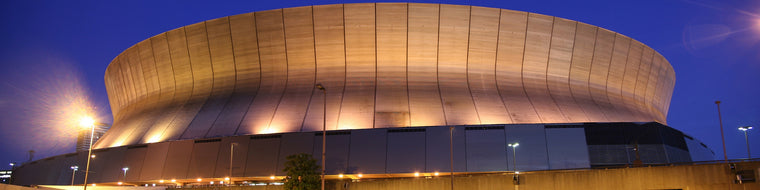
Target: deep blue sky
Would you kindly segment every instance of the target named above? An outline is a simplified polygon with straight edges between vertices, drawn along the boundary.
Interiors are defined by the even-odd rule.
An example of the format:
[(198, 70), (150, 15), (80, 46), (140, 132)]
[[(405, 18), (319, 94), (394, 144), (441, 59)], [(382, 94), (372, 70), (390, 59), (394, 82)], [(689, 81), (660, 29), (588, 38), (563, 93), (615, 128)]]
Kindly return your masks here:
[[(130, 1), (48, 1), (4, 0), (0, 4), (0, 110), (0, 169), (7, 168), (10, 161), (22, 162), (28, 159), (27, 150), (36, 150), (35, 160), (74, 151), (75, 136), (74, 114), (80, 111), (75, 105), (87, 102), (93, 106), (99, 120), (110, 123), (112, 119), (103, 80), (105, 68), (113, 58), (127, 48), (145, 39), (172, 29), (210, 19), (255, 11), (311, 5), (361, 2), (357, 1), (270, 1), (216, 2), (136, 0)], [(723, 101), (721, 105), (729, 158), (746, 158), (746, 148), (743, 134), (736, 130), (738, 126), (751, 125), (757, 128), (749, 134), (754, 157), (760, 156), (760, 84), (760, 0), (706, 1), (701, 0), (551, 1), (542, 0), (520, 1), (505, 0), (501, 1), (482, 0), (478, 1), (415, 1), (420, 2), (473, 5), (533, 12), (576, 20), (609, 29), (631, 37), (651, 47), (666, 57), (675, 69), (677, 78), (667, 124), (701, 140), (715, 151), (717, 159), (722, 159), (722, 151), (715, 99)]]

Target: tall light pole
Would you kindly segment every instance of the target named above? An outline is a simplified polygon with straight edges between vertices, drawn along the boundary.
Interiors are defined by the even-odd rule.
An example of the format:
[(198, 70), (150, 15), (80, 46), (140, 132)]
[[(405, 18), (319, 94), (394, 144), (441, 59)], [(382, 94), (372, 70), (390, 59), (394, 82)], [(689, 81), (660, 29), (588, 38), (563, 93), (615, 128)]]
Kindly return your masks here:
[(725, 142), (723, 127), (722, 123), (722, 119), (720, 109), (720, 105), (721, 101), (715, 101), (715, 103), (717, 106), (718, 113), (720, 126), (720, 130), (722, 142), (724, 157), (724, 162), (728, 163), (727, 159), (727, 156)]
[(319, 83), (314, 86), (323, 92), (323, 120), (322, 141), (322, 159), (321, 184), (321, 190), (324, 190), (325, 184), (325, 171), (326, 165), (325, 167), (326, 143), (326, 88)]
[(124, 174), (123, 177), (124, 183), (126, 183), (126, 179), (127, 171), (130, 169), (127, 167), (123, 167), (125, 168), (122, 168)]
[(508, 144), (509, 147), (512, 147), (513, 151), (513, 168), (514, 172), (513, 177), (513, 184), (514, 182), (516, 186), (517, 185), (519, 184), (519, 178), (518, 176), (519, 172), (516, 167), (516, 147), (519, 146), (519, 143), (515, 142), (515, 143)]
[(750, 148), (748, 138), (748, 131), (752, 129), (752, 127), (750, 126), (745, 126), (737, 128), (745, 133), (745, 139), (747, 147), (748, 159), (752, 159), (750, 151)]
[(512, 147), (513, 151), (512, 150), (513, 154), (513, 169), (516, 173), (517, 172), (516, 163), (516, 147), (519, 146), (519, 143), (512, 143), (507, 145), (510, 147)]
[(449, 127), (450, 135), (450, 178), (451, 190), (455, 189), (454, 188), (454, 171), (453, 152), (453, 133), (454, 127), (452, 126)]
[(71, 187), (72, 186), (74, 185), (75, 173), (78, 169), (80, 167), (76, 166), (72, 166), (70, 167), (72, 170)]
[(80, 119), (80, 125), (84, 127), (89, 127), (91, 130), (90, 140), (89, 144), (87, 161), (85, 175), (83, 186), (83, 189), (86, 190), (89, 171), (90, 162), (92, 157), (92, 145), (94, 140), (94, 136), (95, 122), (92, 118), (88, 117), (87, 117)]
[(235, 145), (238, 145), (238, 143), (231, 143), (230, 150), (230, 157), (229, 174), (228, 181), (228, 185), (231, 185), (232, 172), (233, 168), (233, 163), (234, 149)]

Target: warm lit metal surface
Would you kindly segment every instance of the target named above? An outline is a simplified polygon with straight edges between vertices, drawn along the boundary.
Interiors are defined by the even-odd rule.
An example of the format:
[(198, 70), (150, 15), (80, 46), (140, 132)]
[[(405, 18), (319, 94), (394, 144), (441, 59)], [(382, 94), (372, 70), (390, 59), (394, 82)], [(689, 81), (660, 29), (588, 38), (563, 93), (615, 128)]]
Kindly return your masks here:
[(321, 130), (323, 113), (312, 85), (320, 83), (333, 90), (327, 94), (327, 130), (439, 125), (583, 122), (656, 121), (664, 124), (676, 76), (667, 60), (650, 48), (621, 34), (583, 23), (545, 15), (500, 9), (455, 5), (403, 3), (365, 3), (314, 6), (271, 10), (219, 18), (183, 27), (160, 34), (130, 47), (111, 61), (104, 78), (115, 121), (110, 131), (96, 144), (97, 148), (210, 137)]

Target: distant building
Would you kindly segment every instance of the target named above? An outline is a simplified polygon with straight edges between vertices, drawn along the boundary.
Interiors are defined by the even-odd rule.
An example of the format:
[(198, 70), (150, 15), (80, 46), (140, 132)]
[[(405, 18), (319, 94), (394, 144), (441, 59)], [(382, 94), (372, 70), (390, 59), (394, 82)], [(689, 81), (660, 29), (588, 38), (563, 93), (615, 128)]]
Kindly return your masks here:
[(10, 170), (0, 170), (0, 183), (5, 184), (9, 184), (11, 179), (12, 171)]
[[(79, 133), (77, 138), (76, 151), (85, 151), (89, 149), (90, 143), (90, 139), (91, 131), (89, 130), (81, 130)], [(106, 132), (110, 127), (110, 125), (102, 123), (96, 123), (95, 127), (94, 136), (93, 140), (94, 140), (93, 144), (99, 140)]]

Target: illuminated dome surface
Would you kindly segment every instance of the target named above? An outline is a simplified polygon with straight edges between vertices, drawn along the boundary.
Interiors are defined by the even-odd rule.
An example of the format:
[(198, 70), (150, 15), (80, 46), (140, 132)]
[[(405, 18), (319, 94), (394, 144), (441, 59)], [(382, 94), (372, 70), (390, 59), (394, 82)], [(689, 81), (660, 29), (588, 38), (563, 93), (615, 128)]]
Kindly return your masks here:
[(623, 35), (584, 23), (545, 15), (501, 9), (470, 6), (408, 3), (327, 5), (279, 9), (225, 17), (181, 27), (149, 38), (127, 49), (113, 60), (106, 71), (105, 80), (114, 119), (112, 129), (96, 143), (96, 148), (102, 148), (176, 140), (272, 133), (316, 131), (323, 129), (323, 93), (314, 87), (318, 82), (326, 87), (326, 126), (328, 130), (457, 125), (521, 124), (599, 122), (665, 122), (675, 79), (673, 68), (663, 56), (641, 43)]

